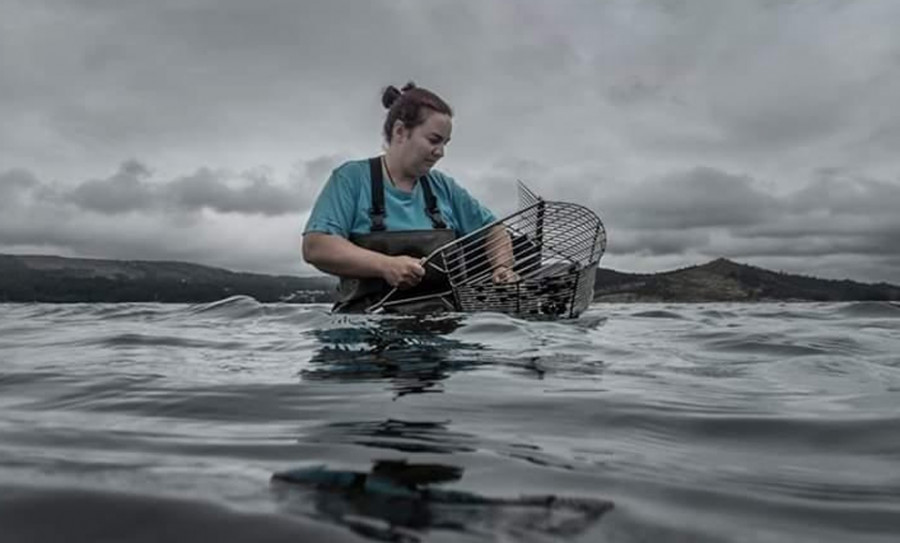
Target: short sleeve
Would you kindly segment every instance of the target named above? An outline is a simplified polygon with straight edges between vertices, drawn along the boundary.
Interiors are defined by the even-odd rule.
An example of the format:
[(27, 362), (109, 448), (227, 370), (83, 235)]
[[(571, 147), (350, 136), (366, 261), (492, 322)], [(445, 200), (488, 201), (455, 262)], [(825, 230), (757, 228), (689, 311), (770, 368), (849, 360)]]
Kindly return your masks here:
[(465, 235), (497, 220), (494, 214), (467, 191), (456, 183), (452, 178), (447, 178), (451, 194), (452, 205), (461, 231), (461, 235)]
[(302, 234), (317, 232), (336, 235), (346, 238), (350, 235), (357, 200), (353, 193), (351, 180), (342, 175), (339, 170), (334, 170), (326, 182), (314, 205)]

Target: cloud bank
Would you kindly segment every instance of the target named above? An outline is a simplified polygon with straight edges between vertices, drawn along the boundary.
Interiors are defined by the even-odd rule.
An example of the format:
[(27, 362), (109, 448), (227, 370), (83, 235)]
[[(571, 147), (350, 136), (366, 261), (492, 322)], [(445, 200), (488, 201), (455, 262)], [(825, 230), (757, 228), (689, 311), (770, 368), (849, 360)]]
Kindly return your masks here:
[(816, 275), (900, 282), (895, 212), (900, 184), (900, 110), (895, 106), (900, 90), (900, 3), (889, 0), (779, 2), (688, 0), (514, 2), (510, 0), (268, 2), (253, 5), (237, 0), (98, 2), (91, 0), (0, 0), (0, 215), (0, 251), (44, 251), (114, 257), (177, 258), (263, 271), (310, 272), (296, 257), (297, 233), (320, 186), (336, 163), (381, 152), (379, 89), (413, 79), (445, 96), (456, 111), (453, 142), (440, 166), (500, 213), (513, 209), (515, 179), (522, 178), (546, 197), (587, 203), (602, 215), (611, 235), (607, 266), (636, 271), (655, 271), (724, 256), (763, 266)]

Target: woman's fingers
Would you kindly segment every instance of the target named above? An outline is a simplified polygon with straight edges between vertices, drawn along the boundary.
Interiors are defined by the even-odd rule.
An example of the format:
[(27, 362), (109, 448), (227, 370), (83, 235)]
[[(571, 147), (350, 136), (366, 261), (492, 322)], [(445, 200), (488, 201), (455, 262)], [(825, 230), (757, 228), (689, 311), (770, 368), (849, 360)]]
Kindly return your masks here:
[(511, 269), (505, 266), (500, 266), (494, 270), (492, 276), (493, 282), (499, 284), (512, 283), (517, 281), (520, 279), (517, 273)]
[(408, 288), (414, 286), (419, 283), (426, 273), (419, 260), (408, 256), (396, 256), (390, 258), (388, 267), (383, 276), (385, 280), (391, 287)]

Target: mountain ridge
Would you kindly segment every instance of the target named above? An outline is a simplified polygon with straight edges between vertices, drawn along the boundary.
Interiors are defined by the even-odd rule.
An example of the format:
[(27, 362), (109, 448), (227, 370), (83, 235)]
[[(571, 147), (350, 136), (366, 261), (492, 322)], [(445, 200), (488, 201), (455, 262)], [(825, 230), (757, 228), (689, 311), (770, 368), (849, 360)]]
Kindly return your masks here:
[(186, 262), (73, 258), (50, 255), (16, 255), (0, 254), (0, 301), (17, 302), (185, 302), (196, 303), (211, 302), (239, 294), (251, 296), (261, 302), (331, 302), (335, 280), (327, 277), (306, 277), (235, 272), (221, 268)]
[(673, 270), (648, 274), (623, 273), (599, 267), (595, 281), (595, 301), (624, 302), (700, 302), (745, 301), (895, 301), (900, 300), (900, 287), (886, 283), (864, 283), (846, 279), (840, 280), (824, 279), (769, 270), (751, 265), (738, 263), (725, 258), (718, 258), (706, 263)]
[[(0, 254), (0, 302), (150, 302), (201, 303), (214, 301), (240, 294), (250, 296), (263, 303), (276, 302), (300, 303), (333, 301), (336, 278), (325, 276), (306, 277), (239, 272), (188, 262), (73, 258), (50, 255), (20, 255)], [(773, 271), (721, 258), (706, 263), (657, 273), (631, 273), (602, 268), (597, 269), (594, 302), (747, 302), (770, 301), (900, 301), (900, 287), (886, 283), (864, 283), (848, 280), (831, 280)]]

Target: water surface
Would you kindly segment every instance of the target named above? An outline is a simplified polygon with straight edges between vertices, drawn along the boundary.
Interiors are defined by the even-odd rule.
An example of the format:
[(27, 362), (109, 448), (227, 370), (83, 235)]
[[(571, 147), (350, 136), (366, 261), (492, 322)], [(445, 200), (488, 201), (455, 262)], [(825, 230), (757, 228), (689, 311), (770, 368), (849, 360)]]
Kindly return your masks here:
[(900, 306), (884, 303), (816, 304), (595, 305), (577, 321), (528, 322), (497, 314), (456, 315), (428, 318), (335, 316), (322, 306), (264, 305), (239, 297), (207, 305), (0, 305), (0, 531), (3, 541), (146, 541), (169, 540), (268, 541), (328, 540), (333, 541), (896, 541), (900, 521)]

